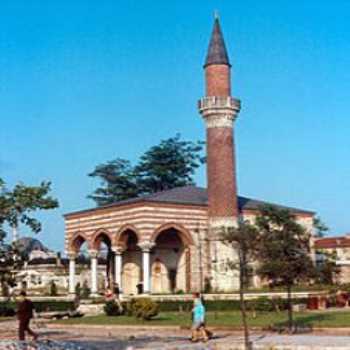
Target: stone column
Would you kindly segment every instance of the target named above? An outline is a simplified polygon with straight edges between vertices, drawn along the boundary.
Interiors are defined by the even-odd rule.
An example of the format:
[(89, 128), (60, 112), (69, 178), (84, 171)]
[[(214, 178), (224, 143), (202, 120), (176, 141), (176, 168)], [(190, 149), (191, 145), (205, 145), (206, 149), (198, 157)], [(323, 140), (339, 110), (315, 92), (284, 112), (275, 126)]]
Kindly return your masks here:
[(120, 290), (122, 290), (122, 256), (124, 249), (120, 247), (113, 247), (112, 249), (115, 255), (115, 262), (114, 266), (115, 270), (114, 275), (114, 280), (118, 285)]
[(76, 255), (74, 252), (70, 252), (69, 254), (68, 252), (69, 262), (69, 294), (74, 295), (75, 293), (75, 273), (76, 275), (75, 269), (76, 265), (75, 263)]
[(151, 291), (151, 284), (150, 263), (150, 252), (154, 245), (154, 243), (148, 242), (143, 242), (139, 244), (139, 246), (142, 251), (142, 257), (143, 277), (143, 292), (148, 295)]
[(91, 250), (89, 251), (91, 262), (91, 296), (97, 296), (98, 294), (98, 270), (98, 259), (97, 261), (98, 255), (98, 251), (96, 250)]

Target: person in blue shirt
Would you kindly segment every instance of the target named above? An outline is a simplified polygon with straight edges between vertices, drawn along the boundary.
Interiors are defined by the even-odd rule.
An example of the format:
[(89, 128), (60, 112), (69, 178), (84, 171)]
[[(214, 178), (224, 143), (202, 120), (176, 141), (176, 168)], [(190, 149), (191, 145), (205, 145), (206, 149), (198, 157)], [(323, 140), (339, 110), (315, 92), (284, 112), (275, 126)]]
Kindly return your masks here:
[(191, 340), (196, 343), (199, 339), (200, 336), (204, 342), (208, 342), (208, 336), (207, 332), (205, 328), (205, 308), (200, 297), (200, 293), (194, 293), (193, 298), (194, 296), (194, 303), (192, 311), (192, 336)]

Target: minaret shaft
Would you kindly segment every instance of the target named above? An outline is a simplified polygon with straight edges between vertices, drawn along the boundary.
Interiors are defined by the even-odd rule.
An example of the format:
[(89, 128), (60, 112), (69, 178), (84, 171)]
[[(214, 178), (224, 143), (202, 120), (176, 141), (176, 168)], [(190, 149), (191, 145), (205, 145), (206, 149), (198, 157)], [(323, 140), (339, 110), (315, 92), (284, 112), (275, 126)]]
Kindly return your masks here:
[(207, 168), (208, 190), (209, 217), (211, 221), (216, 219), (221, 221), (225, 218), (238, 217), (237, 198), (237, 192), (234, 150), (233, 129), (229, 127), (214, 127), (212, 128), (207, 128)]
[(231, 94), (230, 68), (228, 65), (218, 64), (214, 64), (206, 67), (205, 71), (206, 87), (206, 96), (230, 96)]
[(211, 39), (205, 64), (206, 96), (199, 101), (199, 109), (206, 123), (207, 133), (207, 172), (208, 190), (209, 222), (211, 228), (222, 226), (231, 226), (237, 224), (238, 212), (236, 174), (233, 129), (233, 123), (240, 109), (240, 101), (231, 97), (231, 83), (230, 64), (220, 26), (218, 19), (215, 20)]

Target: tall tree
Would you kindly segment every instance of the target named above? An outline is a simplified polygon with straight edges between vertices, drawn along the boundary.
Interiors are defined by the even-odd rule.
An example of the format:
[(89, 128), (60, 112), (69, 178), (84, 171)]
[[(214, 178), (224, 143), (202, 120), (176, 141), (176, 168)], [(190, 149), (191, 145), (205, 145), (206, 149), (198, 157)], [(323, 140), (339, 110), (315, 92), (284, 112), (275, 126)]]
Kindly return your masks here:
[(247, 316), (245, 298), (244, 299), (245, 292), (249, 286), (249, 279), (252, 273), (252, 266), (256, 260), (256, 255), (258, 240), (258, 232), (255, 226), (246, 221), (239, 222), (237, 227), (226, 227), (221, 229), (221, 234), (223, 242), (227, 245), (232, 247), (233, 251), (237, 252), (237, 258), (228, 262), (230, 268), (239, 272), (239, 287), (240, 309), (244, 332), (245, 349), (247, 350), (251, 349), (251, 346), (249, 334), (249, 329), (247, 321)]
[(92, 199), (96, 202), (98, 206), (110, 204), (114, 202), (134, 197), (136, 197), (139, 193), (137, 185), (137, 181), (138, 177), (134, 169), (129, 161), (119, 158), (97, 166), (94, 171), (87, 175), (91, 177), (98, 177), (101, 181), (101, 187), (97, 188), (88, 198)]
[(58, 207), (58, 201), (49, 195), (51, 188), (50, 182), (43, 182), (38, 186), (27, 186), (21, 183), (14, 186), (12, 190), (7, 188), (4, 182), (0, 177), (0, 282), (3, 283), (12, 270), (19, 267), (23, 260), (17, 242), (10, 244), (5, 241), (8, 228), (15, 229), (20, 225), (24, 225), (30, 228), (33, 232), (37, 233), (41, 231), (41, 225), (40, 221), (31, 215), (38, 210), (46, 210)]
[(317, 271), (316, 282), (320, 284), (327, 285), (337, 284), (339, 275), (341, 271), (340, 267), (336, 264), (337, 256), (336, 252), (331, 253), (321, 249), (321, 250), (316, 251), (316, 263)]
[(88, 197), (94, 200), (98, 206), (109, 204), (121, 200), (187, 185), (194, 184), (193, 177), (197, 168), (206, 160), (201, 154), (205, 142), (200, 141), (194, 142), (181, 140), (180, 134), (175, 135), (177, 136), (162, 141), (157, 145), (152, 147), (141, 156), (139, 162), (133, 167), (129, 161), (119, 158), (97, 166), (94, 171), (88, 175), (101, 180), (101, 187), (99, 187)]
[[(315, 251), (316, 263), (317, 271), (316, 282), (320, 284), (324, 284), (331, 285), (338, 282), (338, 277), (341, 271), (339, 266), (336, 264), (337, 256), (336, 252), (328, 252), (325, 250), (320, 249), (320, 250)], [(330, 230), (321, 219), (320, 217), (315, 217), (313, 221), (313, 226), (316, 237), (322, 237)]]
[(287, 292), (288, 312), (288, 327), (290, 333), (293, 329), (292, 289), (292, 286), (297, 283), (315, 277), (316, 272), (315, 267), (310, 255), (310, 245), (311, 233), (306, 230), (304, 226), (300, 225), (296, 220), (295, 216), (288, 210), (277, 208), (273, 206), (265, 206), (260, 209), (260, 213), (256, 220), (256, 225), (259, 231), (259, 244), (258, 248), (259, 264), (257, 272), (261, 277), (266, 279), (274, 286), (284, 286)]

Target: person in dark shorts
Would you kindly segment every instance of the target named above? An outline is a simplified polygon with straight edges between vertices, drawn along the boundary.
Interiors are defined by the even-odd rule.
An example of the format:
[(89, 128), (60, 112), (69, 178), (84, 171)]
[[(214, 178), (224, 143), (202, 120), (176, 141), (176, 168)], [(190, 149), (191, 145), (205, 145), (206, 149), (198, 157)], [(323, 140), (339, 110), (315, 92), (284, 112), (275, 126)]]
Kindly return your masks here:
[(31, 300), (27, 299), (26, 297), (26, 293), (27, 292), (23, 291), (20, 294), (20, 299), (17, 306), (17, 316), (19, 323), (18, 336), (19, 334), (19, 340), (24, 341), (25, 339), (26, 333), (30, 334), (33, 338), (33, 339), (37, 341), (38, 335), (30, 329), (30, 321), (33, 317), (34, 306)]
[(192, 311), (192, 332), (191, 341), (193, 342), (197, 342), (201, 337), (204, 342), (207, 342), (209, 338), (205, 326), (205, 308), (202, 302), (202, 300), (199, 293), (194, 293), (193, 298), (194, 296), (194, 303)]
[(116, 299), (119, 299), (120, 295), (120, 290), (119, 285), (120, 284), (116, 283), (114, 285), (114, 294)]

